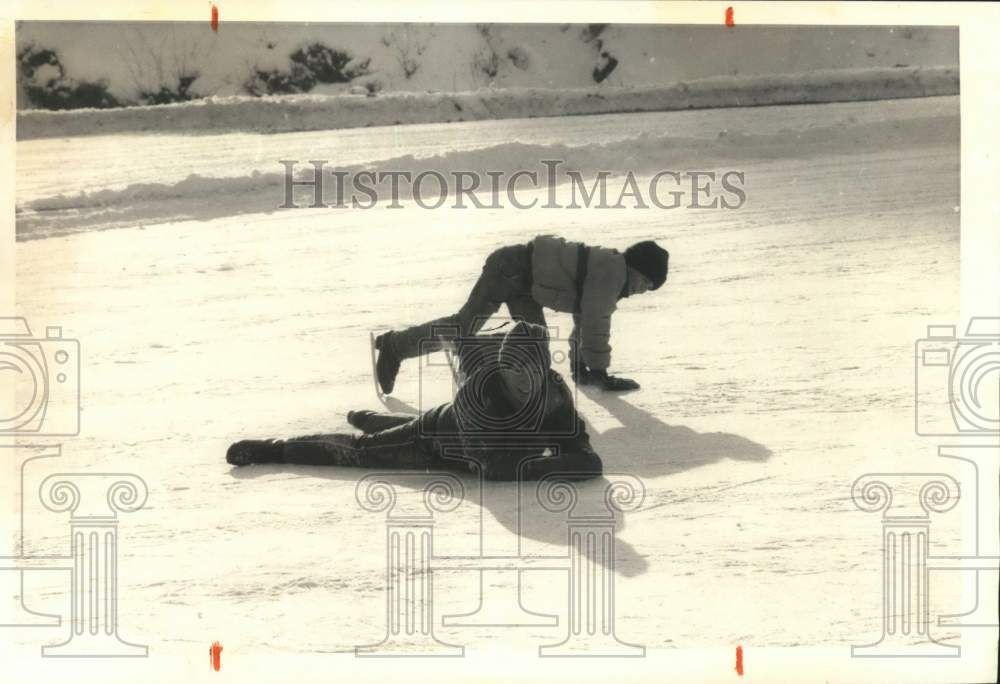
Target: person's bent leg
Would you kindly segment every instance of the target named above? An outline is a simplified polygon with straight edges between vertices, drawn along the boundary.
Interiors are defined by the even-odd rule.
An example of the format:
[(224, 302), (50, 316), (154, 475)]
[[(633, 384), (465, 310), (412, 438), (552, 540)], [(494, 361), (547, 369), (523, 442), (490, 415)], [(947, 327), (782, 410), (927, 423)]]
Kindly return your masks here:
[(405, 424), (370, 434), (358, 436), (352, 434), (338, 433), (309, 435), (285, 440), (246, 440), (232, 444), (227, 453), (227, 462), (239, 466), (253, 463), (271, 463), (372, 468), (425, 469), (431, 466), (430, 451), (421, 437), (415, 420), (409, 420)]
[(458, 323), (454, 316), (449, 316), (399, 330), (389, 331), (375, 338), (375, 347), (378, 352), (375, 367), (378, 383), (384, 394), (391, 394), (401, 365), (403, 360), (439, 350), (443, 347), (444, 340), (457, 334)]
[(293, 438), (282, 442), (282, 463), (304, 465), (362, 467), (361, 456), (356, 444), (358, 439), (355, 435), (343, 433), (333, 433), (331, 434), (320, 434)]
[(358, 436), (340, 434), (308, 436), (285, 441), (283, 457), (285, 463), (316, 465), (334, 465), (366, 468), (411, 469), (423, 470), (431, 466), (431, 459), (417, 428), (416, 421), (411, 420), (386, 430)]
[(368, 410), (348, 411), (347, 420), (350, 425), (367, 433), (372, 433), (405, 424), (419, 417), (411, 414), (388, 412), (379, 412)]
[(363, 435), (357, 438), (356, 445), (361, 452), (360, 467), (417, 470), (426, 470), (434, 464), (429, 443), (421, 436), (417, 421), (411, 420), (404, 424), (374, 433)]
[(437, 319), (400, 330), (389, 331), (376, 338), (375, 345), (377, 350), (376, 373), (379, 384), (383, 392), (390, 394), (394, 388), (395, 380), (403, 360), (440, 350), (456, 337), (473, 335), (480, 329), (486, 320), (498, 310), (502, 301), (502, 293), (496, 292), (499, 269), (496, 264), (495, 253), (487, 261), (482, 273), (473, 288), (467, 300), (457, 314)]
[(262, 440), (242, 440), (231, 445), (227, 451), (226, 461), (233, 465), (240, 466), (252, 464), (277, 463), (281, 464), (290, 463), (313, 465), (351, 465), (351, 449), (356, 438), (351, 434), (332, 433), (298, 437), (287, 440), (276, 439)]
[(543, 309), (531, 296), (522, 296), (507, 302), (507, 306), (512, 319), (519, 320), (538, 325), (543, 327), (547, 327)]

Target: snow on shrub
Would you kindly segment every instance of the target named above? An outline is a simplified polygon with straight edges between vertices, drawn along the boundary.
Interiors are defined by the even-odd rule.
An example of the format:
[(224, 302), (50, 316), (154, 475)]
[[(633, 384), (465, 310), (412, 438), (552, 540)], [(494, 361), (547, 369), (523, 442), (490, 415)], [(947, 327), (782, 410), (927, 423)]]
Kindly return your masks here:
[(252, 68), (251, 76), (243, 83), (243, 88), (247, 93), (255, 96), (309, 92), (319, 83), (327, 84), (348, 83), (357, 78), (369, 74), (370, 58), (358, 61), (348, 52), (331, 48), (321, 43), (316, 42), (300, 48), (291, 53), (289, 57), (291, 64), (288, 70)]
[(310, 91), (316, 84), (315, 76), (310, 71), (299, 64), (293, 64), (290, 69), (286, 71), (275, 69), (266, 70), (258, 68), (254, 68), (251, 76), (243, 84), (244, 91), (251, 95), (257, 96), (279, 94), (301, 93)]
[(56, 50), (29, 45), (21, 50), (17, 55), (18, 70), (24, 92), (32, 105), (38, 108), (56, 110), (83, 108), (106, 108), (123, 106), (108, 90), (108, 82), (104, 80), (92, 81), (79, 81), (66, 76), (65, 69)]
[(360, 76), (368, 75), (370, 59), (356, 61), (350, 53), (330, 48), (317, 42), (297, 50), (290, 55), (291, 61), (310, 71), (319, 83), (347, 83)]
[(154, 105), (188, 101), (203, 97), (191, 91), (191, 85), (201, 76), (197, 71), (178, 75), (176, 85), (172, 86), (161, 85), (157, 91), (141, 90), (139, 94), (139, 101), (143, 104)]

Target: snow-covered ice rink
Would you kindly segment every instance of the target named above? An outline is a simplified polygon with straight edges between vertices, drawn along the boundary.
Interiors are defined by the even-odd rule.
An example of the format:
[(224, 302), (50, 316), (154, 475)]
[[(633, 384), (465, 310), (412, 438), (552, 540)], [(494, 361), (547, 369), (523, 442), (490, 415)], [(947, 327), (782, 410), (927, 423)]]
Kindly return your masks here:
[[(545, 233), (623, 249), (636, 240), (655, 239), (671, 251), (670, 280), (657, 292), (623, 301), (612, 322), (613, 371), (640, 381), (641, 391), (619, 395), (580, 390), (577, 402), (608, 473), (634, 474), (647, 489), (641, 508), (620, 515), (614, 571), (618, 637), (650, 649), (816, 646), (844, 649), (878, 640), (883, 620), (880, 517), (855, 508), (850, 485), (865, 472), (957, 472), (913, 428), (913, 346), (931, 323), (959, 323), (959, 97), (840, 104), (482, 122), (272, 135), (122, 136), (22, 141), (16, 150), (20, 241), (17, 245), (17, 308), (34, 326), (59, 325), (82, 349), (82, 433), (64, 444), (62, 457), (34, 462), (25, 474), (35, 484), (51, 472), (136, 472), (150, 485), (149, 503), (120, 521), (120, 636), (160, 654), (201, 661), (211, 639), (225, 643), (225, 655), (347, 652), (385, 636), (385, 523), (354, 500), (360, 470), (265, 466), (232, 469), (223, 456), (235, 439), (343, 430), (348, 409), (379, 408), (370, 371), (369, 333), (457, 311), (491, 250)], [(744, 171), (747, 201), (739, 210), (425, 209), (276, 209), (281, 185), (253, 185), (253, 174), (281, 174), (277, 159), (330, 159), (332, 164), (377, 164), (408, 155), (437, 156), (436, 169), (478, 148), (477, 164), (535, 164), (546, 151), (571, 157), (585, 147), (585, 162), (628, 169), (628, 155), (639, 155), (644, 169)], [(489, 547), (500, 553), (566, 554), (566, 520), (532, 506), (518, 526), (514, 484), (489, 484), (484, 508), (476, 480), (467, 478), (465, 503), (436, 519), (435, 554), (476, 555), (481, 524)], [(560, 617), (558, 626), (479, 628), (438, 626), (437, 637), (481, 654), (507, 649), (529, 653), (566, 635), (566, 573), (522, 572), (522, 605)], [(421, 377), (431, 398), (444, 402), (451, 388), (448, 370), (404, 362), (392, 401), (397, 408), (418, 409)], [(63, 553), (66, 524), (26, 496), (25, 554)], [(473, 611), (480, 587), (475, 573), (440, 571), (434, 577), (436, 614)], [(211, 193), (142, 199), (121, 194), (141, 183), (177, 184), (191, 174), (232, 180)], [(34, 611), (66, 614), (67, 585), (49, 573), (27, 574)], [(931, 614), (963, 612), (960, 572), (932, 574)], [(933, 519), (932, 543), (940, 554), (959, 551), (960, 507)], [(110, 203), (40, 209), (32, 201), (104, 190)], [(21, 644), (51, 643), (52, 634), (23, 630), (12, 636)], [(517, 573), (488, 575), (496, 591), (513, 591)], [(935, 640), (959, 644), (958, 630), (933, 626)], [(580, 484), (580, 499), (602, 496), (604, 482)], [(547, 311), (549, 324), (569, 333), (570, 316)], [(400, 485), (404, 498), (423, 495)]]

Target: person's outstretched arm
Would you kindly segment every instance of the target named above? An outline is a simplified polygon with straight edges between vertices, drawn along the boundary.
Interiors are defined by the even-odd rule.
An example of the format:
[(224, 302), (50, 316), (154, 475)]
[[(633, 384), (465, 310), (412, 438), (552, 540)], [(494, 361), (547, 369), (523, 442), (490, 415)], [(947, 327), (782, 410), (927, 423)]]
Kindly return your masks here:
[(616, 308), (620, 293), (625, 284), (626, 274), (618, 271), (619, 266), (613, 261), (601, 259), (595, 264), (593, 258), (580, 299), (580, 311), (573, 316), (574, 326), (572, 336), (578, 357), (574, 365), (574, 379), (580, 385), (595, 385), (607, 391), (624, 391), (638, 389), (639, 385), (633, 380), (608, 374), (612, 350), (610, 342), (611, 318)]

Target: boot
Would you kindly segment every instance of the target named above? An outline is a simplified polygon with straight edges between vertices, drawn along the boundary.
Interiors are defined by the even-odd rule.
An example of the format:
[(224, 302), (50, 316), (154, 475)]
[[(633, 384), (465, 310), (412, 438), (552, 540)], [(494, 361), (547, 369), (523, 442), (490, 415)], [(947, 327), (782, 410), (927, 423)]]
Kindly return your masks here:
[(389, 331), (375, 338), (375, 348), (378, 352), (375, 371), (380, 388), (387, 395), (393, 391), (395, 380), (403, 360), (442, 349), (446, 340), (452, 339), (460, 333), (456, 317), (450, 316), (431, 321), (399, 331)]
[(370, 419), (378, 413), (370, 410), (349, 410), (346, 416), (347, 422), (353, 427), (367, 433), (375, 430), (365, 429), (370, 427)]
[(396, 352), (392, 340), (395, 332), (389, 331), (375, 338), (375, 348), (378, 352), (375, 369), (378, 382), (384, 394), (391, 394), (402, 360)]
[(227, 462), (235, 466), (242, 466), (254, 463), (283, 463), (283, 446), (280, 441), (272, 440), (244, 440), (232, 444), (227, 451), (226, 458)]

